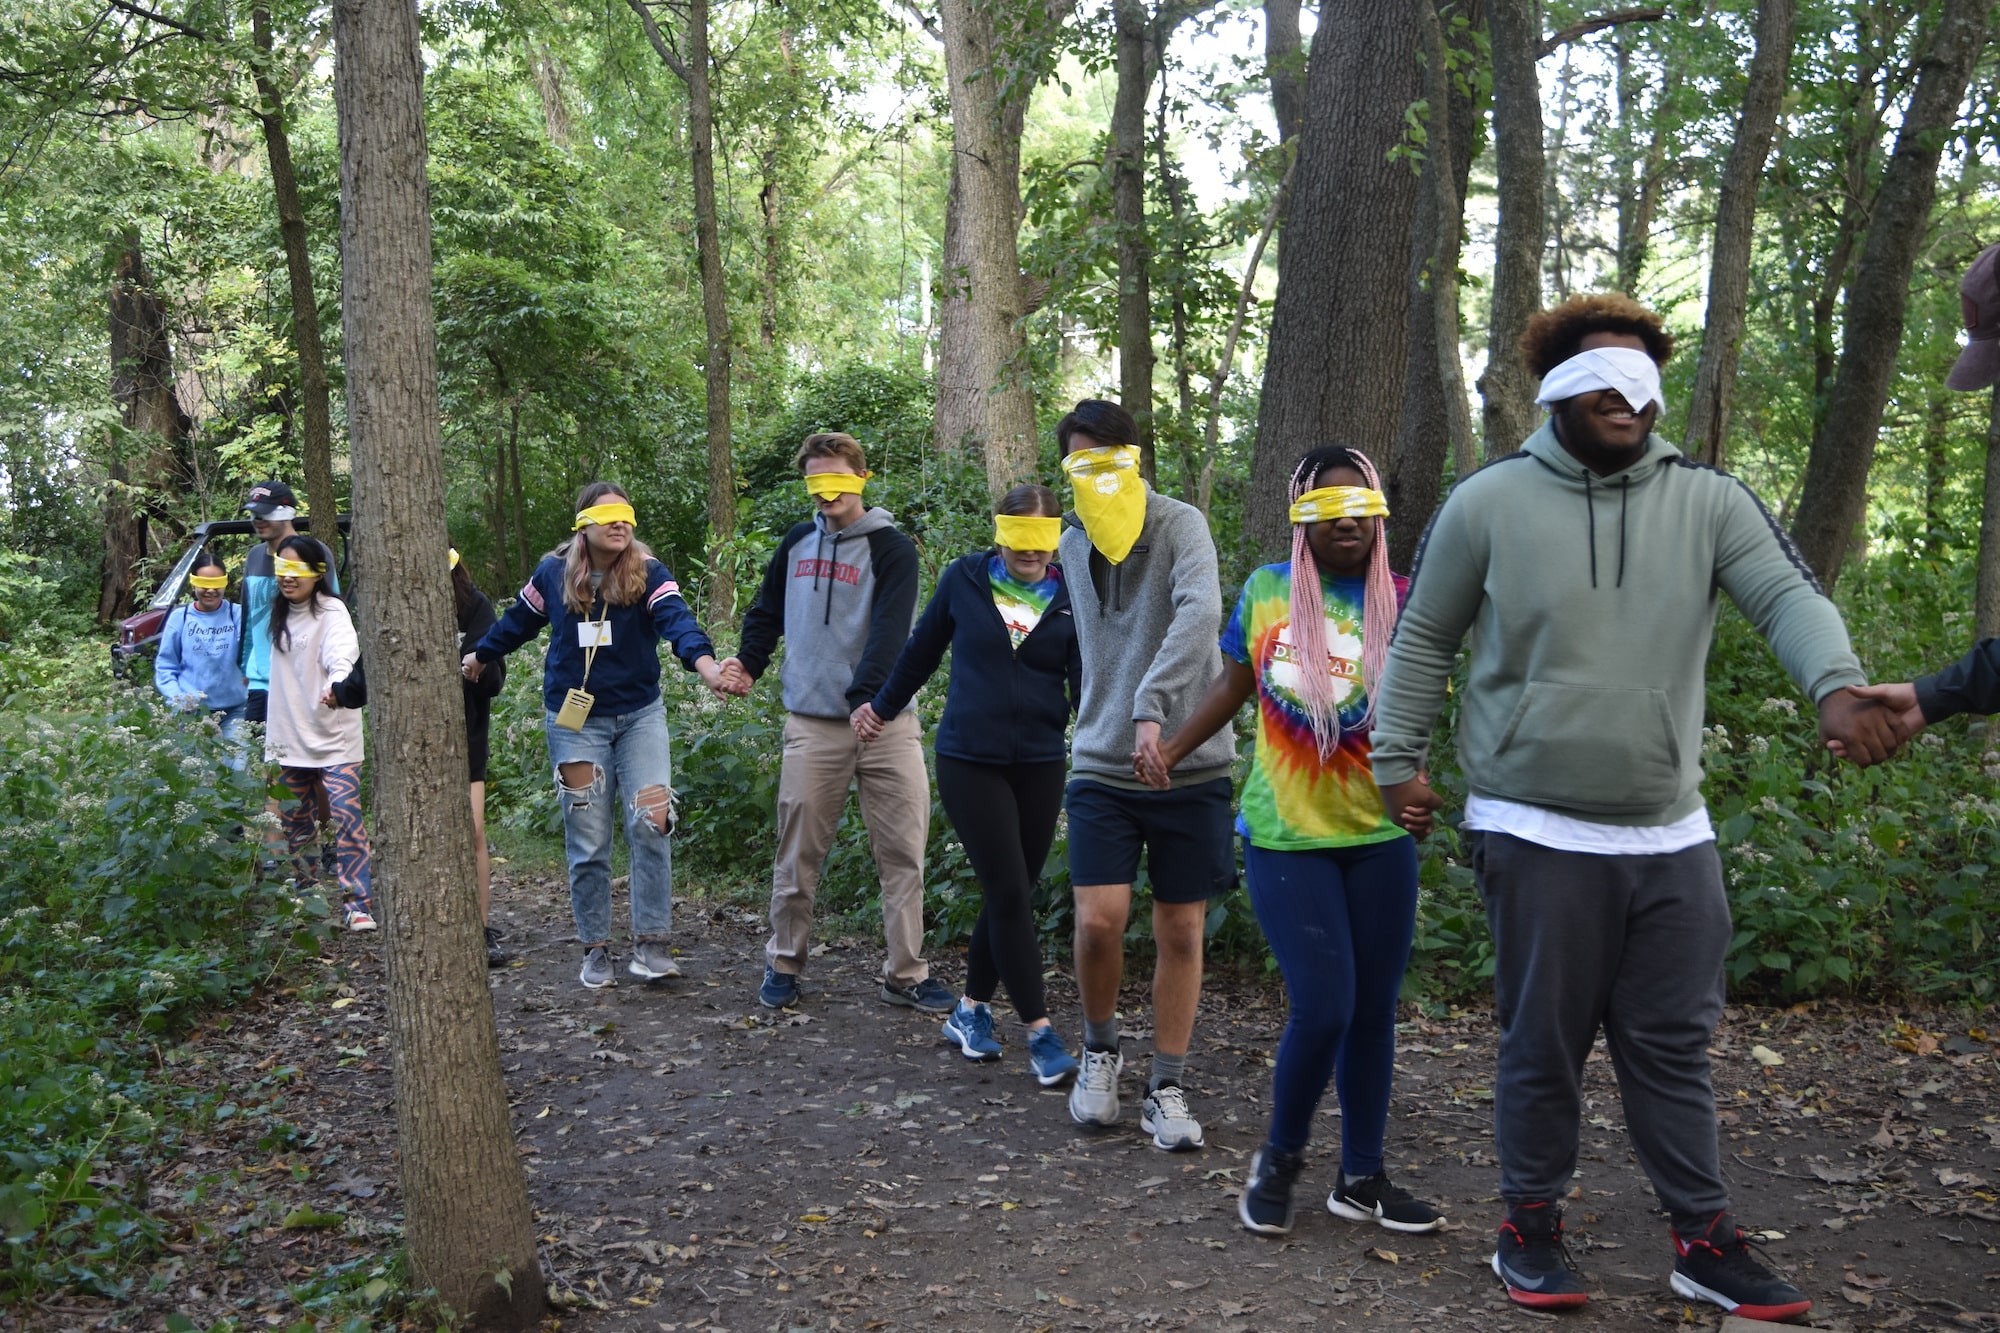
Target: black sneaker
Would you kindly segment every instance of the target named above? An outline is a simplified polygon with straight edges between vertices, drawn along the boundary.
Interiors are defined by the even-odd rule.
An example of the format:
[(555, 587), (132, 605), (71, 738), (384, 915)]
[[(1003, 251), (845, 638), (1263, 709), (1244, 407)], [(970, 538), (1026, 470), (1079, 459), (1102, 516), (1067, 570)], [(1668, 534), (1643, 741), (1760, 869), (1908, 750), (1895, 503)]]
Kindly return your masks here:
[(502, 967), (512, 960), (513, 956), (500, 946), (501, 934), (495, 927), (487, 926), (484, 930), (487, 965), (489, 969)]
[(1735, 1226), (1729, 1211), (1718, 1212), (1702, 1233), (1689, 1239), (1674, 1233), (1677, 1255), (1671, 1281), (1672, 1289), (1683, 1297), (1707, 1301), (1740, 1318), (1757, 1321), (1786, 1321), (1808, 1312), (1812, 1303), (1795, 1285), (1767, 1269), (1750, 1250), (1757, 1243)]
[(934, 978), (928, 978), (909, 986), (900, 986), (892, 981), (884, 981), (879, 995), (885, 1003), (932, 1013), (949, 1013), (957, 1006), (957, 997)]
[(1327, 1200), (1328, 1210), (1335, 1216), (1354, 1222), (1373, 1221), (1390, 1230), (1413, 1233), (1429, 1232), (1442, 1226), (1444, 1218), (1435, 1208), (1392, 1183), (1383, 1171), (1365, 1178), (1350, 1181), (1342, 1172)]
[(1561, 1211), (1550, 1202), (1512, 1205), (1500, 1229), (1492, 1266), (1512, 1301), (1534, 1309), (1563, 1309), (1579, 1307), (1587, 1301), (1587, 1293), (1575, 1275), (1573, 1264), (1562, 1241)]
[(1267, 1235), (1286, 1235), (1291, 1230), (1294, 1217), (1293, 1195), (1297, 1179), (1304, 1165), (1303, 1154), (1282, 1152), (1266, 1145), (1253, 1156), (1249, 1178), (1239, 1198), (1238, 1214), (1242, 1224), (1250, 1231)]

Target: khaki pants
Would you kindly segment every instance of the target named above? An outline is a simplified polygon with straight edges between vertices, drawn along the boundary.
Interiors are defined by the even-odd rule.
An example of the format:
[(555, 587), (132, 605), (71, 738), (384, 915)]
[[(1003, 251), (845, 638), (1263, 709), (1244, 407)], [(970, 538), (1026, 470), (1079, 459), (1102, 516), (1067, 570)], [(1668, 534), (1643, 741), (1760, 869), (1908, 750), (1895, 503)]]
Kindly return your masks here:
[(783, 756), (777, 805), (778, 841), (770, 913), (773, 933), (766, 947), (768, 964), (779, 973), (803, 973), (808, 956), (816, 891), (852, 785), (856, 788), (879, 878), (887, 954), (882, 975), (903, 987), (928, 978), (928, 967), (921, 955), (923, 936), (923, 874), (930, 813), (929, 783), (914, 711), (906, 711), (887, 724), (877, 741), (859, 742), (847, 720), (788, 714), (783, 735)]

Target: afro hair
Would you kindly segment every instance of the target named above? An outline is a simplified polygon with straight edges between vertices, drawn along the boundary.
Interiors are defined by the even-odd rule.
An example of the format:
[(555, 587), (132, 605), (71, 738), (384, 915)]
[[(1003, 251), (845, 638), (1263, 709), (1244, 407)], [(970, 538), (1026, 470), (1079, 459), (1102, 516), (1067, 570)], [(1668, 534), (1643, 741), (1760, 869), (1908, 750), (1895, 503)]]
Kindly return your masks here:
[(1674, 342), (1661, 317), (1621, 293), (1577, 295), (1532, 316), (1518, 346), (1528, 371), (1538, 378), (1545, 377), (1553, 368), (1578, 353), (1583, 339), (1601, 331), (1639, 336), (1654, 362), (1663, 366), (1673, 353)]

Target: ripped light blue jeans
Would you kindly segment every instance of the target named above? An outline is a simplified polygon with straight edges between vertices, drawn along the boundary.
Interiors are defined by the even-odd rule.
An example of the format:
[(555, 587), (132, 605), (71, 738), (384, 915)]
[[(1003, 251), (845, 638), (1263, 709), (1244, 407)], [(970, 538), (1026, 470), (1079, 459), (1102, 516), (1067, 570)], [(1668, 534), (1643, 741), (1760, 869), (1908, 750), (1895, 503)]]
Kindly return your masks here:
[[(587, 947), (609, 942), (611, 927), (610, 874), (613, 832), (621, 816), (629, 849), (632, 932), (635, 940), (664, 940), (671, 925), (672, 879), (670, 844), (637, 798), (651, 788), (669, 789), (672, 773), (668, 730), (662, 702), (656, 702), (622, 716), (589, 716), (580, 732), (556, 726), (554, 713), (545, 714), (545, 736), (563, 818), (571, 904), (579, 941)], [(563, 764), (591, 762), (596, 772), (587, 786), (572, 788), (562, 780)]]

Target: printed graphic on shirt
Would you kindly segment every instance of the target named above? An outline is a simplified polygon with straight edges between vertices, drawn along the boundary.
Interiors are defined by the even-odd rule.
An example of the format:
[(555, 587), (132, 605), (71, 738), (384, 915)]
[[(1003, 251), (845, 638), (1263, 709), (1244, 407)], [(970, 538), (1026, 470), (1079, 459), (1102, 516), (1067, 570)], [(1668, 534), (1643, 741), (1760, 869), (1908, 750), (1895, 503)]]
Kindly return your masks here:
[(797, 579), (829, 579), (850, 585), (858, 585), (860, 578), (860, 568), (856, 565), (824, 558), (802, 557), (796, 563), (793, 577)]
[(183, 617), (181, 628), (181, 650), (183, 661), (196, 656), (227, 660), (235, 655), (239, 633), (232, 607), (223, 612), (207, 615), (190, 612)]
[(1032, 584), (1024, 583), (1014, 578), (1008, 570), (1002, 557), (996, 554), (989, 559), (988, 576), (996, 608), (1006, 624), (1013, 647), (1018, 649), (1038, 624), (1060, 585), (1060, 579), (1053, 574)]
[(1290, 563), (1262, 566), (1249, 576), (1220, 644), (1222, 652), (1255, 672), (1258, 713), (1254, 762), (1243, 789), (1237, 827), (1255, 846), (1282, 850), (1359, 845), (1402, 836), (1402, 831), (1387, 817), (1371, 773), (1368, 737), (1354, 730), (1366, 713), (1367, 700), (1361, 674), (1364, 580), (1322, 578), (1328, 660), (1324, 668), (1333, 675), (1343, 735), (1331, 756), (1322, 760), (1299, 694), (1302, 664), (1290, 631)]

